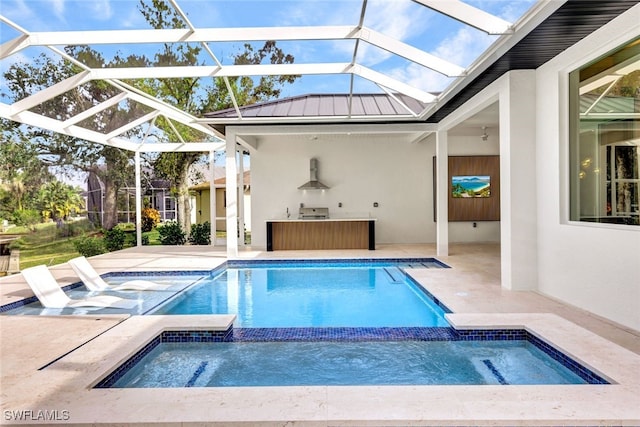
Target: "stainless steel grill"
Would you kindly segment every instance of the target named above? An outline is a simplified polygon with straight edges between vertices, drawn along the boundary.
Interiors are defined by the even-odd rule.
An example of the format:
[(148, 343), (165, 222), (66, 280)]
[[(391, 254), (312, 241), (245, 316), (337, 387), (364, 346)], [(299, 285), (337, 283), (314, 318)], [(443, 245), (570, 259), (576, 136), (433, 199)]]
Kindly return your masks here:
[(329, 219), (329, 208), (323, 207), (317, 207), (313, 208), (299, 208), (299, 214), (298, 219)]

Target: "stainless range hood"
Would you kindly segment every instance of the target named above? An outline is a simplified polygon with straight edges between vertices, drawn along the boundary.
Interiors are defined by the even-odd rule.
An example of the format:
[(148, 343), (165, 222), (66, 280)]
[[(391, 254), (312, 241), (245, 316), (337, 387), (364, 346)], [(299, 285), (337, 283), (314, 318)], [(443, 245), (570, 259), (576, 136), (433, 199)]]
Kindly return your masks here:
[(324, 189), (328, 189), (329, 187), (322, 183), (318, 179), (318, 163), (317, 159), (313, 158), (310, 161), (310, 180), (306, 183), (297, 188), (303, 190), (315, 189), (319, 190)]

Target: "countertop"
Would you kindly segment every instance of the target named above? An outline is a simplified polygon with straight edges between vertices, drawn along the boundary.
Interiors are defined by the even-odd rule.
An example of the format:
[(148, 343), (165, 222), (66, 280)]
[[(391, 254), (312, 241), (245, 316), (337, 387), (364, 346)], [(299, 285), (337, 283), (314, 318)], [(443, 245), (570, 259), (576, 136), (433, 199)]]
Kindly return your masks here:
[(376, 218), (366, 217), (332, 217), (325, 219), (300, 219), (296, 217), (292, 217), (290, 218), (278, 218), (268, 219), (264, 222), (343, 222), (368, 221), (376, 221)]

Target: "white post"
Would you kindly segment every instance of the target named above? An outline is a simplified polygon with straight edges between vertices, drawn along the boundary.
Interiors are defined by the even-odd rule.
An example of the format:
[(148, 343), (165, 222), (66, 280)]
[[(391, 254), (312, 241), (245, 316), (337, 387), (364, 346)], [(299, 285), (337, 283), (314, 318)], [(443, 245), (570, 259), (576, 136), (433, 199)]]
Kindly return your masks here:
[(239, 237), (239, 246), (245, 246), (244, 223), (244, 166), (243, 151), (242, 147), (239, 151), (239, 162), (238, 185), (238, 197)]
[(210, 223), (211, 227), (210, 234), (210, 244), (214, 246), (216, 245), (216, 223), (217, 225), (216, 216), (216, 196), (217, 198), (215, 183), (215, 164), (214, 166), (215, 158), (215, 152), (211, 150), (209, 154), (210, 170), (210, 205), (209, 203), (210, 211)]
[(142, 230), (141, 225), (142, 216), (141, 212), (142, 208), (141, 179), (141, 167), (140, 154), (137, 150), (134, 155), (135, 171), (135, 178), (136, 212), (136, 244), (138, 247), (142, 246)]
[(238, 218), (237, 170), (236, 153), (236, 135), (234, 131), (227, 127), (225, 160), (226, 170), (226, 213), (227, 257), (237, 257), (238, 253), (238, 226), (237, 222)]
[[(514, 290), (528, 290), (537, 288), (537, 224), (536, 179), (536, 134), (535, 104), (536, 87), (535, 70), (510, 71), (499, 97), (500, 135), (500, 160), (501, 188), (500, 192), (501, 226), (501, 284), (503, 288)], [(530, 101), (521, 102), (525, 99)]]
[(448, 135), (446, 131), (438, 131), (436, 134), (436, 219), (436, 248), (438, 256), (448, 256), (449, 252), (448, 225), (448, 144)]

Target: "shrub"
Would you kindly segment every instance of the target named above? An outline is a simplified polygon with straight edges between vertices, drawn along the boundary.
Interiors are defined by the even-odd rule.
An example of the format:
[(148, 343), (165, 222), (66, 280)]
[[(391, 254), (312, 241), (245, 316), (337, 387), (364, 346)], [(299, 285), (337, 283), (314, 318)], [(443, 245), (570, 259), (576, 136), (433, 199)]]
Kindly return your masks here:
[(104, 240), (105, 246), (108, 251), (115, 251), (123, 249), (126, 237), (125, 233), (121, 228), (115, 227), (110, 230), (106, 231), (104, 235)]
[(211, 229), (210, 224), (208, 221), (202, 224), (193, 224), (191, 227), (191, 231), (188, 239), (191, 244), (196, 245), (209, 245), (211, 241), (210, 237)]
[(96, 238), (86, 237), (82, 237), (73, 241), (73, 244), (76, 250), (82, 255), (86, 257), (89, 257), (101, 254), (106, 252), (102, 239)]
[(143, 246), (149, 245), (149, 236), (145, 234), (143, 234), (141, 240)]
[(179, 223), (173, 221), (171, 222), (166, 222), (163, 226), (158, 228), (159, 235), (159, 239), (162, 245), (184, 245), (186, 241), (185, 233), (182, 229)]
[(142, 210), (141, 223), (141, 228), (143, 232), (148, 232), (152, 230), (152, 229), (156, 227), (160, 220), (160, 215), (159, 211), (153, 208), (147, 207)]

